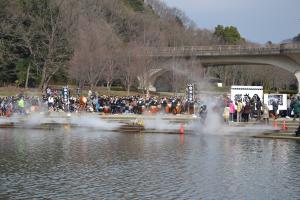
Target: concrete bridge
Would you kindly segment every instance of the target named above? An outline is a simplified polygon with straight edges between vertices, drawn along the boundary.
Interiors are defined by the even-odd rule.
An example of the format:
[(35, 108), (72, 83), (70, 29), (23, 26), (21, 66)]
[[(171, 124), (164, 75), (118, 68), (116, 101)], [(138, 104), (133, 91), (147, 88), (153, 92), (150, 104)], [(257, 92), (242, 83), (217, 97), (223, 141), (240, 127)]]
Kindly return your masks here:
[[(276, 45), (260, 46), (253, 46), (249, 45), (245, 46), (228, 45), (218, 46), (208, 46), (190, 47), (168, 48), (155, 48), (148, 50), (147, 54), (152, 56), (157, 57), (161, 60), (170, 60), (174, 58), (179, 58), (186, 59), (191, 57), (199, 59), (203, 66), (232, 65), (237, 65), (235, 64), (244, 65), (254, 64), (257, 65), (270, 65), (282, 68), (294, 74), (298, 81), (298, 88), (300, 88), (300, 43), (287, 43), (285, 44)], [(166, 69), (154, 69), (150, 72), (149, 81), (150, 89), (155, 90), (153, 86), (155, 82), (157, 77), (161, 75)]]

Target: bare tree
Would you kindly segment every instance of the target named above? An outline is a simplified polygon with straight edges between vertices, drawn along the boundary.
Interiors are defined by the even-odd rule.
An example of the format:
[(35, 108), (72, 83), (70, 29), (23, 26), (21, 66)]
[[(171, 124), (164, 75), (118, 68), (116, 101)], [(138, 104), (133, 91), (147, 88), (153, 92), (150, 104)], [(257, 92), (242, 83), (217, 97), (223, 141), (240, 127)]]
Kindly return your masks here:
[(85, 78), (82, 80), (87, 80), (90, 87), (92, 89), (96, 86), (103, 76), (103, 73), (107, 64), (107, 56), (106, 58), (107, 50), (106, 45), (108, 40), (111, 36), (111, 31), (107, 31), (111, 28), (103, 21), (99, 20), (95, 21), (86, 17), (81, 17), (79, 21), (79, 31), (78, 40), (74, 55), (72, 59), (70, 70), (70, 74), (73, 78), (77, 79), (77, 81), (82, 82), (81, 78), (78, 80), (79, 74), (80, 72), (80, 76)]
[(137, 57), (136, 55), (136, 63), (139, 63), (138, 74), (141, 89), (147, 93), (148, 95), (150, 88), (151, 84), (150, 82), (151, 70), (157, 68), (157, 60), (158, 59), (153, 56), (153, 52), (158, 49), (158, 48), (161, 44), (161, 37), (160, 24), (156, 22), (158, 21), (153, 20), (153, 17), (148, 16), (146, 19), (144, 16), (143, 21), (142, 34), (137, 37), (135, 41), (134, 40), (135, 45), (139, 47), (139, 53)]
[[(64, 67), (68, 60), (71, 53), (70, 49), (68, 47), (68, 42), (66, 34), (69, 27), (64, 24), (63, 15), (61, 11), (62, 9), (62, 0), (58, 1), (49, 2), (48, 12), (42, 15), (45, 17), (39, 18), (35, 21), (39, 26), (40, 30), (42, 31), (45, 38), (45, 42), (43, 47), (47, 52), (44, 59), (42, 59), (42, 69), (40, 87), (43, 91), (45, 90), (53, 76), (63, 67)], [(44, 20), (48, 20), (48, 23), (44, 23)], [(38, 51), (41, 53), (42, 51)]]
[(110, 93), (112, 84), (114, 80), (118, 77), (119, 77), (119, 72), (118, 68), (120, 64), (120, 58), (119, 51), (116, 47), (116, 49), (110, 49), (107, 51), (106, 51), (104, 56), (105, 61), (104, 70), (101, 77), (106, 81), (107, 90), (110, 95)]
[(134, 84), (135, 80), (136, 80), (138, 75), (139, 61), (138, 57), (135, 55), (138, 55), (138, 47), (137, 49), (134, 45), (130, 45), (130, 43), (128, 46), (123, 48), (122, 55), (122, 65), (120, 68), (120, 74), (121, 80), (127, 91), (127, 95), (130, 95), (130, 92), (131, 88)]

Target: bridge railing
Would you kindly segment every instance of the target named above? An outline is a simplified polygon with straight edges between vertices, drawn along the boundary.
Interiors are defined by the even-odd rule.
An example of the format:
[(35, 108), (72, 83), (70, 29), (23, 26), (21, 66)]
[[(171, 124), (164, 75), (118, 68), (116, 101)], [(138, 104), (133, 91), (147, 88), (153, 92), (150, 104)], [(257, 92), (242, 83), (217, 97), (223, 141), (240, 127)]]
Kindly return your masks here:
[(297, 42), (293, 43), (286, 43), (280, 44), (280, 47), (282, 51), (299, 51), (300, 49), (300, 42)]
[(183, 55), (181, 56), (196, 55), (204, 56), (223, 55), (249, 55), (270, 54), (279, 54), (280, 52), (280, 45), (273, 45), (268, 47), (254, 46), (248, 46), (224, 45), (221, 45), (217, 46), (211, 46), (187, 47), (171, 48), (173, 47), (165, 48), (160, 48), (158, 51), (159, 54), (163, 56), (170, 56), (174, 55), (178, 56)]
[(225, 55), (223, 56), (246, 55), (277, 55), (283, 53), (289, 53), (293, 52), (300, 53), (300, 43), (285, 43), (287, 44), (273, 45), (262, 46), (260, 45), (228, 45), (206, 46), (194, 46), (172, 47), (167, 47), (153, 48), (147, 49), (148, 54), (165, 57), (180, 56), (220, 56)]

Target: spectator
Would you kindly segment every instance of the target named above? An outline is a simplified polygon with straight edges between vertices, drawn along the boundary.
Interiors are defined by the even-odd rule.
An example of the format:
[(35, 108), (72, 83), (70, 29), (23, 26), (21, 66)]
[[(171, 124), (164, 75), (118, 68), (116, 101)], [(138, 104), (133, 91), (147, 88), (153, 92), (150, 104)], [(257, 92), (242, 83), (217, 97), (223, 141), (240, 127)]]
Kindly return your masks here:
[(229, 118), (230, 112), (229, 105), (226, 105), (224, 109), (223, 115), (224, 121), (225, 123), (229, 123)]
[(257, 117), (257, 119), (255, 120), (260, 121), (261, 119), (261, 113), (262, 103), (259, 97), (256, 103)]
[(300, 111), (300, 96), (298, 96), (296, 101), (294, 105), (294, 116), (293, 120), (294, 120), (299, 117)]
[(26, 114), (25, 113), (25, 102), (23, 97), (21, 97), (18, 102), (19, 113), (22, 115)]
[(237, 108), (237, 122), (241, 122), (243, 120), (241, 118), (243, 109), (243, 105), (241, 101), (242, 100), (238, 100), (237, 104), (236, 102)]
[(48, 97), (48, 109), (50, 109), (54, 108), (54, 99), (53, 95), (52, 95)]
[(229, 119), (232, 123), (234, 120), (235, 107), (233, 101), (230, 101), (229, 106), (230, 118)]
[(264, 103), (263, 108), (263, 113), (262, 117), (265, 123), (265, 124), (269, 124), (269, 109), (266, 103), (265, 105)]
[(277, 118), (278, 104), (276, 99), (274, 99), (272, 103), (273, 111), (273, 113), (274, 119), (278, 119)]
[(251, 112), (251, 106), (249, 102), (247, 102), (243, 109), (243, 111), (244, 121), (247, 122), (249, 121), (249, 116)]
[(288, 96), (287, 101), (287, 116), (288, 118), (291, 117), (291, 100)]

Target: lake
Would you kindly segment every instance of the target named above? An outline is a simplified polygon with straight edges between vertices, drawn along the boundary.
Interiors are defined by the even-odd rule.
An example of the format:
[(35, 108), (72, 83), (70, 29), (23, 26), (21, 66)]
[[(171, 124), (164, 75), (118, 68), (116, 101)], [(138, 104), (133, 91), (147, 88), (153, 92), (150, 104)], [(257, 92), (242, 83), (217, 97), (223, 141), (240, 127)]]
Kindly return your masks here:
[(185, 135), (153, 134), (131, 134), (85, 130), (64, 129), (52, 130), (0, 129), (0, 199), (129, 199), (253, 199), (300, 199), (300, 143), (295, 141), (279, 140), (257, 139), (241, 135), (205, 135), (201, 134)]

